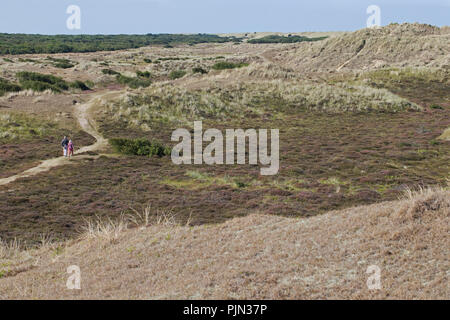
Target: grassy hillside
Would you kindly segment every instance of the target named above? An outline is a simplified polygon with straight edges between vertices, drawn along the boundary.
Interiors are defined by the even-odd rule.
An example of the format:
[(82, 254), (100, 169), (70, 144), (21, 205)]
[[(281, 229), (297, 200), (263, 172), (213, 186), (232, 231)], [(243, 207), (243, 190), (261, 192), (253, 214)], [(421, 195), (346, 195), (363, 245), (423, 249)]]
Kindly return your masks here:
[[(236, 218), (222, 224), (191, 227), (177, 225), (177, 218), (172, 212), (151, 207), (130, 217), (100, 222), (91, 221), (79, 240), (52, 244), (45, 238), (42, 248), (21, 252), (14, 243), (0, 246), (0, 299), (9, 299), (198, 299), (448, 299), (448, 239), (450, 220), (450, 191), (439, 189), (410, 193), (401, 200), (337, 211), (306, 219), (300, 219), (254, 214), (244, 218)], [(66, 290), (67, 276), (66, 270), (69, 265), (79, 265), (81, 272), (81, 290)], [(366, 283), (369, 276), (365, 271), (374, 264), (380, 268), (381, 290), (369, 290)]]

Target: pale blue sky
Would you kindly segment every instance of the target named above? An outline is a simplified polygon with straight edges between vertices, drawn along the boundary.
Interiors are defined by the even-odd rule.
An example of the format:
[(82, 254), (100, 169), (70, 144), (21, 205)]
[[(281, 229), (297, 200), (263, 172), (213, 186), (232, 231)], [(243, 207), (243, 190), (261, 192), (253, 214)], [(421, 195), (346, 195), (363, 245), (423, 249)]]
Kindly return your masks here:
[[(313, 31), (355, 30), (365, 27), (367, 18), (366, 9), (370, 4), (378, 5), (381, 9), (381, 24), (385, 25), (391, 22), (419, 22), (441, 26), (450, 24), (450, 0), (310, 0), (304, 1), (294, 0), (89, 0), (1, 0), (0, 9), (0, 32), (16, 33), (69, 34), (107, 34), (130, 33), (142, 34), (149, 33), (213, 33), (267, 31), (292, 32)], [(67, 15), (66, 10), (70, 4), (78, 5), (81, 9), (81, 30), (69, 30), (66, 26)]]

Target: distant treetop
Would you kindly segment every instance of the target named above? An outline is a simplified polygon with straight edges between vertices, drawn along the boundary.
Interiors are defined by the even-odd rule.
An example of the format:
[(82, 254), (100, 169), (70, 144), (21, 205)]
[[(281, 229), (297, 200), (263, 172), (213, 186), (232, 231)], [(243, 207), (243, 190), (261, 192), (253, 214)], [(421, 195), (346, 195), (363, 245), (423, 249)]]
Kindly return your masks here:
[(19, 54), (52, 53), (84, 52), (107, 51), (135, 48), (151, 45), (157, 45), (170, 46), (174, 44), (185, 44), (194, 45), (200, 43), (213, 43), (236, 42), (241, 42), (241, 38), (233, 37), (225, 37), (209, 34), (157, 34), (135, 35), (45, 35), (23, 34), (12, 34), (0, 33), (0, 54)]
[(327, 38), (326, 36), (322, 37), (309, 38), (307, 37), (289, 34), (288, 36), (273, 35), (269, 35), (264, 37), (248, 40), (248, 43), (258, 44), (265, 43), (292, 43), (308, 41), (318, 41)]

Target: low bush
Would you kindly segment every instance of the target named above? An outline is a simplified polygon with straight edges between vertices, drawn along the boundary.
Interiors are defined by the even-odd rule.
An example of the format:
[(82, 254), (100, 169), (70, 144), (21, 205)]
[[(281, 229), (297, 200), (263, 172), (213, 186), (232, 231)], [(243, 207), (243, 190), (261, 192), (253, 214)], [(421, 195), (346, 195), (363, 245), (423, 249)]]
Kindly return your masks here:
[(291, 43), (304, 42), (319, 41), (327, 38), (326, 36), (322, 37), (310, 38), (302, 36), (290, 36), (269, 35), (267, 36), (255, 39), (248, 40), (248, 43), (256, 44), (267, 43)]
[(207, 71), (200, 67), (194, 67), (192, 70), (193, 74), (194, 73), (206, 74), (207, 72)]
[(21, 86), (20, 86), (5, 79), (1, 78), (0, 79), (0, 96), (3, 96), (5, 93), (10, 92), (17, 92), (22, 90)]
[(136, 73), (137, 77), (146, 78), (150, 78), (151, 76), (150, 72), (146, 71), (142, 72), (143, 71), (136, 71)]
[(74, 67), (74, 65), (71, 61), (67, 59), (63, 59), (53, 58), (49, 56), (46, 59), (51, 61), (54, 67), (61, 68), (65, 69)]
[(22, 71), (24, 72), (18, 72), (16, 75), (23, 89), (31, 89), (35, 91), (44, 91), (50, 88), (52, 91), (59, 92), (69, 89), (69, 84), (61, 78), (51, 75)]
[(231, 69), (244, 67), (250, 65), (247, 63), (242, 63), (244, 62), (238, 63), (236, 63), (224, 61), (220, 61), (213, 65), (212, 67), (214, 70), (218, 70)]
[(175, 70), (173, 71), (169, 74), (169, 78), (172, 80), (179, 79), (177, 78), (182, 78), (185, 74), (186, 76), (186, 71), (180, 70)]
[(171, 149), (163, 145), (157, 141), (150, 141), (144, 138), (131, 139), (123, 138), (113, 138), (109, 140), (109, 141), (112, 146), (115, 150), (117, 152), (128, 155), (147, 156), (157, 156), (161, 157), (171, 154)]
[(89, 89), (88, 85), (81, 81), (77, 80), (69, 84), (70, 87), (74, 89), (78, 89), (83, 91), (90, 90), (90, 87)]
[(110, 69), (102, 69), (102, 73), (108, 75), (119, 75), (120, 73), (114, 70)]
[(130, 87), (131, 88), (136, 89), (140, 87), (147, 87), (151, 85), (151, 81), (147, 78), (137, 77), (128, 77), (121, 74), (118, 74), (116, 77), (118, 83), (126, 85)]
[(60, 62), (53, 64), (55, 66), (53, 67), (65, 69), (74, 67), (74, 65), (66, 62)]

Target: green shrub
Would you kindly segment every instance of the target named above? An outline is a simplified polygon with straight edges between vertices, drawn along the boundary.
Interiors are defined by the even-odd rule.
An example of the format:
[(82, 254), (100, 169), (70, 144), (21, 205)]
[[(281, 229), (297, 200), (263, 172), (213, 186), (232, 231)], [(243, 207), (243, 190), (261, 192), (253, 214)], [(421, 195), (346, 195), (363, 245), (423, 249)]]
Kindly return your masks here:
[(267, 36), (255, 39), (248, 40), (248, 43), (256, 44), (267, 43), (289, 43), (304, 42), (319, 41), (324, 39), (327, 38), (326, 36), (322, 37), (310, 38), (302, 36), (293, 36), (291, 35), (286, 37), (286, 36), (273, 35), (269, 35)]
[(439, 105), (434, 104), (429, 107), (432, 109), (442, 109), (440, 110), (445, 109), (443, 107)]
[(59, 94), (62, 90), (55, 86), (48, 83), (35, 81), (21, 81), (20, 83), (23, 89), (29, 89), (38, 92), (42, 92), (46, 90), (51, 90)]
[(90, 88), (84, 82), (77, 80), (73, 82), (68, 85), (72, 88), (77, 89), (84, 91), (86, 90), (90, 90)]
[(242, 63), (244, 62), (238, 63), (236, 63), (224, 61), (219, 61), (221, 62), (218, 62), (212, 66), (213, 69), (218, 70), (230, 69), (239, 68), (243, 67), (248, 66), (248, 63)]
[(160, 157), (171, 154), (171, 148), (163, 146), (160, 142), (156, 141), (150, 141), (144, 138), (131, 139), (123, 138), (113, 138), (108, 140), (116, 152), (128, 155), (147, 156), (158, 156)]
[(180, 70), (176, 70), (172, 71), (169, 75), (169, 77), (172, 81), (173, 80), (183, 77), (185, 74), (186, 76), (186, 71)]
[(135, 77), (135, 78), (125, 76), (119, 73), (116, 77), (118, 83), (126, 85), (134, 89), (141, 87), (147, 87), (151, 85), (151, 80), (144, 78)]
[(143, 71), (145, 72), (140, 71), (136, 71), (136, 75), (139, 77), (144, 78), (150, 78), (151, 76), (150, 72), (148, 71)]
[(102, 73), (108, 75), (119, 75), (120, 73), (114, 70), (110, 69), (102, 69)]
[(91, 80), (86, 80), (85, 82), (86, 86), (92, 89), (94, 86), (95, 88), (95, 83)]
[(433, 145), (440, 145), (441, 144), (440, 141), (436, 140), (434, 140), (434, 139), (430, 141), (430, 144)]
[(64, 62), (59, 62), (54, 64), (53, 63), (54, 67), (61, 68), (65, 69), (74, 67), (74, 65), (70, 63)]
[(20, 86), (5, 79), (1, 78), (0, 79), (0, 96), (3, 96), (5, 93), (10, 92), (17, 92), (22, 90), (21, 86)]
[(143, 61), (146, 63), (152, 63), (152, 60), (148, 58), (144, 58)]
[(237, 188), (245, 188), (249, 186), (249, 184), (243, 181), (239, 180), (235, 180), (234, 183)]
[(67, 59), (63, 59), (53, 58), (49, 56), (46, 59), (52, 61), (53, 66), (58, 68), (62, 68), (65, 69), (74, 67), (74, 65), (71, 61)]
[(50, 89), (56, 92), (59, 92), (70, 89), (68, 83), (61, 78), (52, 75), (42, 74), (33, 72), (29, 72), (23, 71), (25, 72), (18, 72), (16, 75), (23, 89), (31, 89), (35, 91), (42, 91)]
[(194, 67), (192, 70), (193, 73), (199, 73), (203, 74), (207, 73), (207, 71), (200, 67)]

